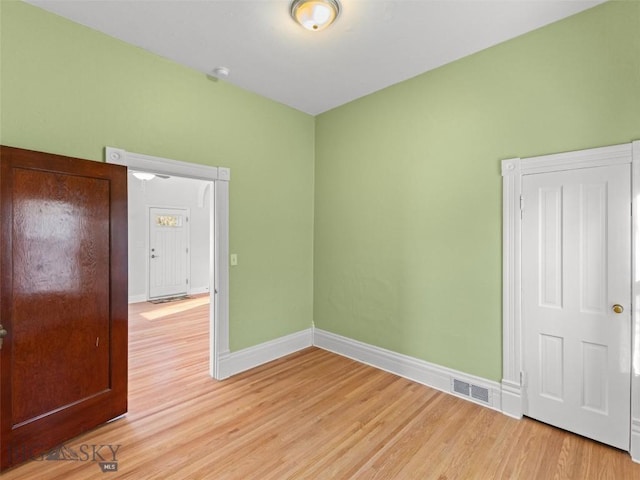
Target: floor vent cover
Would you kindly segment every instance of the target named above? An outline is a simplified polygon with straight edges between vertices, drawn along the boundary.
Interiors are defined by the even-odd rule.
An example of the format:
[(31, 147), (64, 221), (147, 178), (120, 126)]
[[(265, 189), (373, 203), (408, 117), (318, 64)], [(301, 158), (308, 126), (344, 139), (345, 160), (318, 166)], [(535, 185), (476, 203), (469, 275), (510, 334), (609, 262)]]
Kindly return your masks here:
[(469, 383), (458, 379), (452, 378), (452, 391), (455, 393), (472, 398), (475, 400), (488, 404), (490, 403), (489, 390), (488, 388), (475, 385)]
[(453, 379), (453, 391), (460, 394), (467, 396), (471, 395), (470, 394), (470, 384), (457, 379)]

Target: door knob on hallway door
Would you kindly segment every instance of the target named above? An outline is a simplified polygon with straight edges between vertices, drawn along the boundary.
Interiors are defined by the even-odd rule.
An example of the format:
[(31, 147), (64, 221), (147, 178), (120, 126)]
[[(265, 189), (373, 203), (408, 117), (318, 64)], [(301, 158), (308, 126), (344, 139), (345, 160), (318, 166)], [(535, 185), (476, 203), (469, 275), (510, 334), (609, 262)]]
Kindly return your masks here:
[(612, 308), (613, 311), (617, 314), (623, 313), (624, 309), (621, 305), (617, 304), (615, 304)]

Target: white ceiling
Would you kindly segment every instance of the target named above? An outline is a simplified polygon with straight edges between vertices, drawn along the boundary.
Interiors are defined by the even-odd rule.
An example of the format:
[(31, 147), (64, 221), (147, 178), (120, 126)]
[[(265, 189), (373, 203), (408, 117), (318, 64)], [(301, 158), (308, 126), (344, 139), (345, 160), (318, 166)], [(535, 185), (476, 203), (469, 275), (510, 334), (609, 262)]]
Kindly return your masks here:
[(27, 2), (207, 74), (220, 65), (229, 68), (228, 82), (304, 112), (315, 115), (381, 89), (599, 4), (605, 0), (341, 0), (342, 12), (334, 25), (321, 32), (309, 32), (293, 22), (289, 15), (290, 0), (26, 0)]

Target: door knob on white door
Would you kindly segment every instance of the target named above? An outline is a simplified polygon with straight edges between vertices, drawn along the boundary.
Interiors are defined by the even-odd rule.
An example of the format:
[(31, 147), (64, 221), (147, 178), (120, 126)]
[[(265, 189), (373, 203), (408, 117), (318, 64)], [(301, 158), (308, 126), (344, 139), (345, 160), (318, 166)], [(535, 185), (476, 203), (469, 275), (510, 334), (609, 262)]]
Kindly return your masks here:
[(624, 309), (621, 305), (617, 304), (615, 304), (614, 306), (613, 304), (612, 310), (617, 314), (623, 313)]

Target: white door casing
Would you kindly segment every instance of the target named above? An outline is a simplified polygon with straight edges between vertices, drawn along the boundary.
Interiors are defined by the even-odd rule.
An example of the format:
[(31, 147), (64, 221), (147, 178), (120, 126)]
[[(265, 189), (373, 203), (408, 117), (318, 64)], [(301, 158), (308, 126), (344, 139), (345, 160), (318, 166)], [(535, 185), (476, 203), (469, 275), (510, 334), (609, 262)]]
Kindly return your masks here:
[(229, 193), (230, 169), (190, 163), (158, 157), (135, 153), (112, 147), (105, 147), (106, 162), (122, 165), (136, 170), (208, 181), (212, 185), (209, 208), (210, 214), (210, 226), (209, 285), (213, 287), (211, 291), (209, 338), (210, 342), (209, 373), (213, 378), (222, 379), (222, 373), (220, 367), (220, 358), (229, 352), (229, 268), (227, 259), (229, 255)]
[(524, 414), (539, 420), (625, 450), (629, 450), (630, 410), (630, 373), (631, 217), (631, 185), (630, 164), (617, 165), (524, 175), (522, 181), (522, 315), (523, 328)]
[[(521, 275), (522, 257), (522, 228), (520, 207), (523, 175), (614, 165), (631, 165), (632, 195), (632, 211), (640, 212), (640, 140), (632, 143), (523, 159), (517, 158), (502, 161), (503, 191), (503, 375), (501, 384), (502, 394), (501, 402), (503, 413), (516, 418), (521, 418), (526, 408), (523, 387), (523, 334), (521, 293), (522, 281)], [(640, 302), (640, 266), (637, 253), (640, 249), (640, 216), (634, 215), (632, 219), (632, 237), (631, 260), (632, 270), (631, 347), (632, 365), (630, 378), (631, 386), (631, 438), (629, 450), (634, 461), (640, 461), (640, 327), (637, 322)]]
[(182, 208), (169, 208), (149, 207), (148, 222), (149, 241), (148, 262), (149, 291), (148, 295), (149, 299), (182, 295), (188, 294), (189, 288), (190, 243), (189, 220), (189, 210)]

